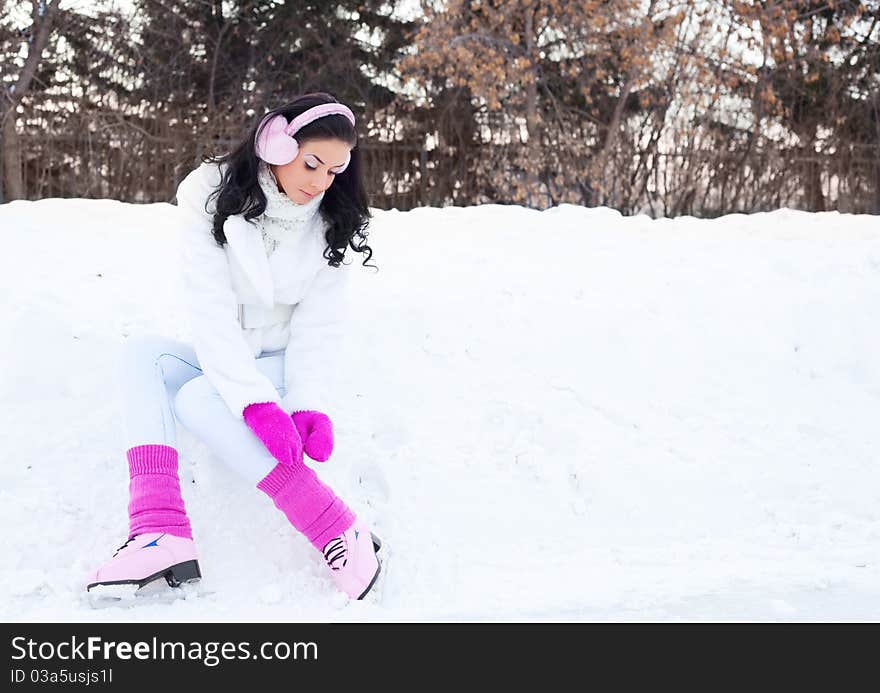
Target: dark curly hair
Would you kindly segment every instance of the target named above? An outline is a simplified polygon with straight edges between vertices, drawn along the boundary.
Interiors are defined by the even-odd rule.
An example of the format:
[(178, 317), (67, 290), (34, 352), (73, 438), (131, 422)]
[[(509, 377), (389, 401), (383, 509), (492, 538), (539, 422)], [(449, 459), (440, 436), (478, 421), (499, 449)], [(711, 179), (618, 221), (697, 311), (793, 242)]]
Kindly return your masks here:
[[(362, 177), (360, 151), (357, 147), (357, 132), (346, 117), (340, 114), (334, 114), (316, 119), (296, 132), (295, 138), (302, 145), (306, 140), (323, 139), (339, 139), (352, 146), (350, 162), (344, 172), (337, 174), (322, 198), (319, 210), (328, 227), (325, 234), (327, 246), (323, 254), (330, 266), (337, 267), (341, 264), (347, 247), (366, 255), (362, 264), (366, 265), (372, 255), (372, 249), (366, 243), (370, 214)], [(259, 117), (249, 130), (243, 141), (227, 154), (203, 157), (205, 163), (226, 164), (219, 187), (212, 194), (209, 199), (216, 198), (216, 211), (213, 218), (213, 236), (221, 248), (227, 241), (222, 227), (229, 215), (241, 214), (249, 221), (265, 212), (267, 201), (258, 181), (258, 169), (260, 161), (256, 155), (254, 143), (259, 125), (267, 115), (282, 114), (289, 122), (296, 116), (315, 106), (339, 101), (330, 94), (322, 91), (297, 96), (294, 100)]]

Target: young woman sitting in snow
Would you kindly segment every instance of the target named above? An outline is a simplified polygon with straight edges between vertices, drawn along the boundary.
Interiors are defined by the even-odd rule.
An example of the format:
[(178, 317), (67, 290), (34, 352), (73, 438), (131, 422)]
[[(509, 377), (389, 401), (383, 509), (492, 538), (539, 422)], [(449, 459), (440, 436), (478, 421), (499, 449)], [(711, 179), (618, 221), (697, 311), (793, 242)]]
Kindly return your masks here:
[(177, 190), (183, 282), (193, 336), (193, 347), (175, 340), (146, 336), (128, 340), (122, 355), (121, 386), (130, 478), (129, 537), (122, 547), (88, 578), (87, 591), (102, 596), (124, 596), (162, 577), (173, 587), (201, 577), (179, 481), (176, 420), (269, 497), (322, 555), (338, 588), (353, 598), (362, 599), (374, 585), (381, 567), (376, 553), (381, 543), (303, 460), (303, 453), (322, 463), (332, 453), (333, 435), (321, 375), (336, 366), (332, 349), (343, 340), (348, 268), (342, 262), (347, 247), (371, 257), (365, 231), (370, 216), (363, 186), (354, 115), (328, 93), (307, 94), (265, 115), (232, 153), (204, 162), (181, 182)]

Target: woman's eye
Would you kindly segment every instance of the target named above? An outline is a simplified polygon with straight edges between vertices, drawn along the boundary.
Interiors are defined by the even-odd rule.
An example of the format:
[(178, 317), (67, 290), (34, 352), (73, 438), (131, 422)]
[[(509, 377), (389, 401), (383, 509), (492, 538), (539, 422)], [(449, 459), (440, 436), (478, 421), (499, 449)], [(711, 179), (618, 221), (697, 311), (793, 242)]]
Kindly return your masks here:
[(313, 167), (313, 166), (306, 165), (306, 168), (310, 170), (316, 170), (317, 167)]

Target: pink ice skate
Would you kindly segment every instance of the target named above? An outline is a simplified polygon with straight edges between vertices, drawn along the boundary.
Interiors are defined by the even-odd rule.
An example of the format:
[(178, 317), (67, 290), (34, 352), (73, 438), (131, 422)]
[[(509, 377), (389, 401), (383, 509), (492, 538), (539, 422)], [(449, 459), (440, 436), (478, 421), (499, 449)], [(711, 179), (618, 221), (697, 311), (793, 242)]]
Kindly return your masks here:
[(362, 599), (374, 586), (381, 571), (381, 565), (376, 554), (382, 546), (381, 541), (366, 528), (359, 520), (341, 535), (327, 542), (322, 552), (337, 587), (354, 599)]
[(132, 537), (115, 552), (112, 559), (90, 574), (87, 580), (87, 590), (91, 600), (118, 600), (153, 592), (157, 583), (163, 590), (168, 586), (176, 589), (185, 583), (197, 582), (201, 577), (194, 541), (162, 532), (146, 532)]

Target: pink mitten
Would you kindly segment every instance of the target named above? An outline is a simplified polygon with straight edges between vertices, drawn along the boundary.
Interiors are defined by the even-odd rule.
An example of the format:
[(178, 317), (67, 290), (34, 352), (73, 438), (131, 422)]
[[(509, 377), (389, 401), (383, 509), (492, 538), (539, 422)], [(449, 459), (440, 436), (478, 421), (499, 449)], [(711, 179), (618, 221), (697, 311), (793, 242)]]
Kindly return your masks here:
[(288, 465), (296, 463), (302, 463), (303, 447), (299, 432), (290, 417), (274, 402), (252, 403), (245, 407), (242, 413), (246, 423), (274, 457), (281, 463)]
[(303, 442), (306, 454), (313, 459), (320, 462), (326, 461), (332, 452), (333, 446), (333, 430), (331, 421), (327, 415), (321, 412), (312, 410), (303, 410), (292, 412), (291, 418)]

